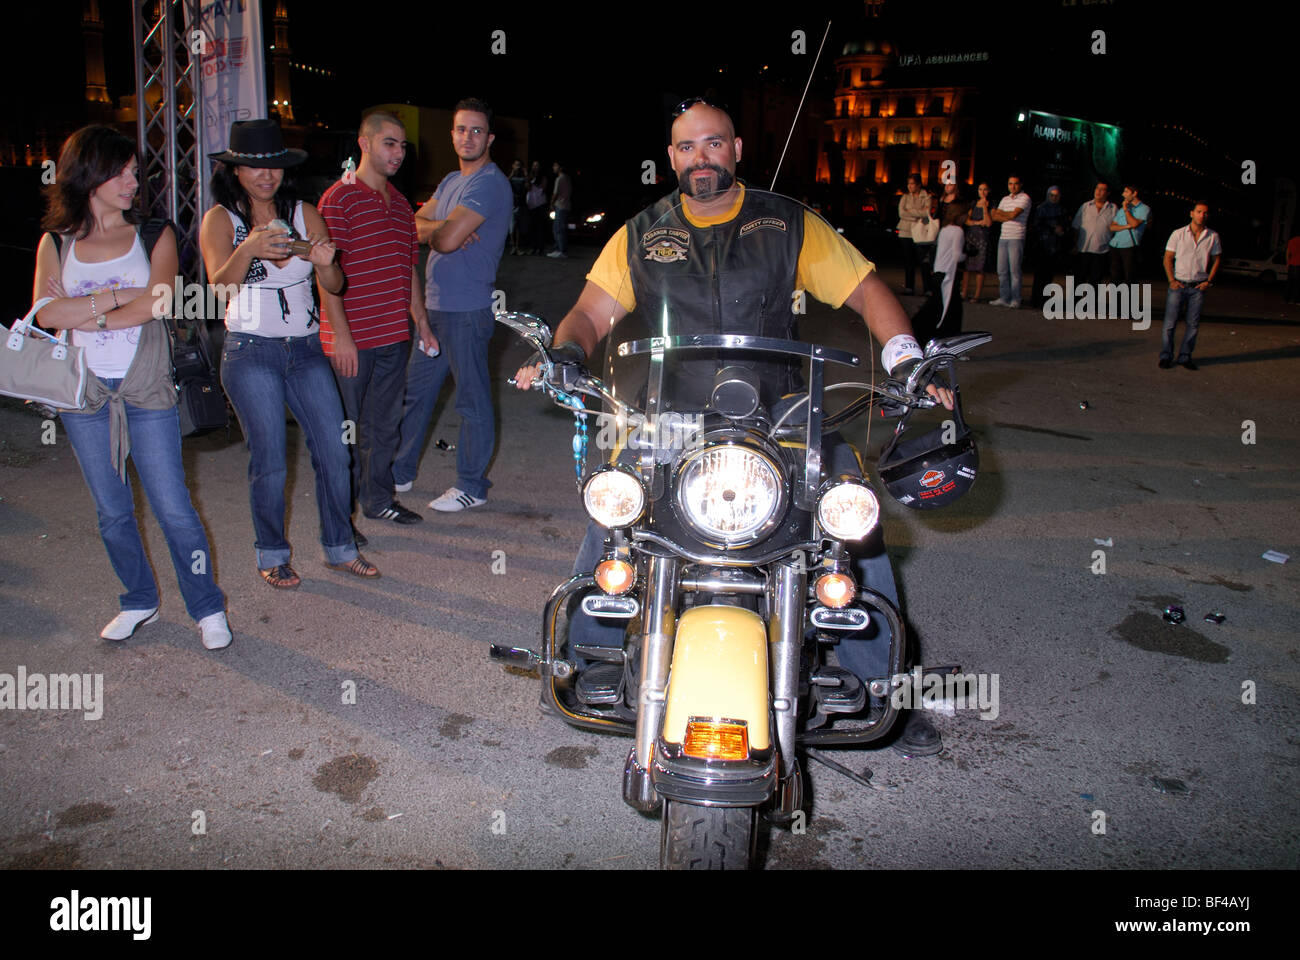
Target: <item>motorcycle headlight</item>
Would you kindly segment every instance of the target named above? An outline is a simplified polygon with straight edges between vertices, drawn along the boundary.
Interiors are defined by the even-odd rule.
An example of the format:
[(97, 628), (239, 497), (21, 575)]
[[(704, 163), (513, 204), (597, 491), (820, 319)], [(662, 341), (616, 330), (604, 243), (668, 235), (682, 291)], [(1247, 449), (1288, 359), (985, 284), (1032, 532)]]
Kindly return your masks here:
[(634, 475), (617, 468), (608, 468), (595, 472), (583, 488), (584, 506), (591, 517), (599, 524), (608, 528), (626, 527), (639, 519), (645, 507), (646, 497), (643, 485)]
[(831, 537), (837, 540), (859, 540), (866, 536), (877, 524), (879, 517), (879, 502), (872, 490), (860, 480), (842, 480), (827, 487), (819, 499), (817, 510), (818, 520), (823, 530)]
[(719, 445), (694, 452), (679, 470), (676, 498), (687, 524), (707, 540), (729, 547), (742, 545), (756, 537), (776, 516), (783, 500), (783, 488), (780, 469), (770, 458), (754, 448), (738, 445)]

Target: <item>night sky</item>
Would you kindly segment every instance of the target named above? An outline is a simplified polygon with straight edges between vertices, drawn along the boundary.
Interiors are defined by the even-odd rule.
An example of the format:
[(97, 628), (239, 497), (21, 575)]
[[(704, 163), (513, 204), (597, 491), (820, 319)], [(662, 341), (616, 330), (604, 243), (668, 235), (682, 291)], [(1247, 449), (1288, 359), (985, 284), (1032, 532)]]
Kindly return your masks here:
[[(925, 52), (990, 51), (989, 65), (950, 75), (959, 83), (977, 83), (986, 95), (1026, 101), (1049, 111), (1119, 124), (1154, 118), (1189, 123), (1236, 157), (1258, 155), (1262, 167), (1294, 173), (1293, 114), (1283, 76), (1294, 55), (1287, 6), (1248, 2), (1213, 8), (1157, 2), (1058, 0), (993, 5), (885, 2), (883, 18), (869, 22), (861, 2), (799, 3), (756, 6), (709, 3), (535, 4), (531, 5), (406, 3), (339, 5), (311, 0), (289, 0), (293, 59), (336, 72), (332, 94), (314, 103), (326, 122), (353, 126), (362, 107), (388, 100), (446, 107), (468, 93), (487, 98), (500, 113), (529, 118), (536, 154), (567, 157), (571, 166), (637, 169), (640, 158), (664, 156), (664, 104), (714, 87), (725, 101), (738, 85), (764, 73), (797, 93), (802, 89), (828, 18), (834, 22), (813, 88), (827, 98), (834, 86), (832, 65), (845, 40), (871, 34), (891, 36), (901, 49)], [(23, 47), (36, 60), (24, 64), (21, 51), (2, 64), (7, 131), (75, 109), (83, 82), (77, 0), (45, 0), (22, 13), (33, 42)], [(116, 97), (133, 90), (129, 4), (106, 0), (104, 10), (110, 91)], [(791, 53), (791, 32), (799, 28), (808, 35), (808, 54)], [(1107, 55), (1091, 54), (1092, 31), (1105, 30)], [(495, 30), (506, 31), (506, 55), (490, 52)]]

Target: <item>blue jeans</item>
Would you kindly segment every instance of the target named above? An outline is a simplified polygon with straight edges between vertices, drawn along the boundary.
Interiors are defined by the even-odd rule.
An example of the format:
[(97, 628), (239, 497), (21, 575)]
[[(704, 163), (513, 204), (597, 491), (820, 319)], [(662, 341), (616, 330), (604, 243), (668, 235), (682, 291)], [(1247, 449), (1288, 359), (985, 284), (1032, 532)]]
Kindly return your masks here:
[(342, 377), (335, 373), (346, 417), (356, 425), (356, 442), (352, 450), (352, 472), (353, 494), (365, 514), (374, 517), (393, 503), (393, 463), (398, 445), (410, 341), (406, 340), (398, 343), (358, 350), (357, 374), (353, 377)]
[[(191, 501), (182, 464), (178, 409), (148, 410), (125, 403), (131, 449), (129, 453), (166, 540), (188, 614), (196, 621), (225, 609), (225, 597), (214, 581), (212, 558), (207, 537)], [(120, 597), (121, 610), (147, 610), (159, 606), (160, 598), (155, 577), (146, 557), (135, 514), (131, 485), (118, 477), (110, 455), (110, 407), (107, 402), (94, 414), (63, 413), (61, 419), (95, 503), (101, 537), (113, 568), (126, 590)], [(122, 380), (104, 379), (111, 389), (119, 386)]]
[(1006, 303), (1019, 303), (1021, 299), (1022, 275), (1022, 260), (1024, 245), (1024, 238), (999, 239), (998, 246), (997, 269), (999, 280), (999, 298)]
[(320, 519), (321, 540), (328, 563), (344, 564), (358, 556), (351, 526), (351, 480), (348, 448), (345, 442), (343, 410), (331, 366), (324, 354), (317, 334), (294, 338), (272, 338), (231, 331), (225, 338), (221, 371), (222, 383), (238, 416), (250, 452), (249, 481), (258, 569), (270, 569), (289, 562), (292, 550), (285, 536), (286, 430), (284, 408), (287, 403), (304, 434), (315, 475), (315, 490)]
[(553, 227), (554, 239), (556, 250), (562, 253), (567, 253), (567, 226), (569, 214), (568, 210), (555, 209), (554, 214), (555, 214)]
[(1174, 359), (1173, 346), (1175, 330), (1182, 305), (1186, 304), (1186, 327), (1183, 340), (1177, 354), (1178, 362), (1189, 359), (1194, 349), (1205, 292), (1188, 283), (1178, 290), (1170, 288), (1167, 293), (1160, 359)]
[(428, 311), (429, 323), (442, 351), (432, 359), (418, 350), (412, 350), (407, 371), (405, 403), (400, 430), (400, 442), (393, 468), (393, 478), (396, 483), (413, 482), (417, 474), (427, 429), (449, 368), (456, 382), (455, 410), (462, 416), (457, 447), (457, 488), (475, 498), (485, 498), (490, 484), (485, 475), (495, 446), (495, 423), (487, 361), (488, 345), (495, 328), (492, 310), (485, 309), (463, 312)]
[[(884, 615), (872, 609), (868, 626), (853, 634), (844, 633), (836, 649), (838, 664), (864, 680), (887, 676), (889, 632)], [(860, 543), (848, 545), (854, 574), (859, 584), (883, 594), (897, 606), (899, 602), (891, 566), (879, 525), (872, 533)], [(583, 645), (622, 647), (627, 621), (608, 618), (594, 618), (576, 607), (569, 626), (569, 640)], [(836, 433), (824, 437), (824, 478), (846, 474), (861, 476), (862, 471), (852, 448)], [(601, 557), (606, 529), (593, 521), (589, 524), (574, 567), (574, 574), (589, 574)]]

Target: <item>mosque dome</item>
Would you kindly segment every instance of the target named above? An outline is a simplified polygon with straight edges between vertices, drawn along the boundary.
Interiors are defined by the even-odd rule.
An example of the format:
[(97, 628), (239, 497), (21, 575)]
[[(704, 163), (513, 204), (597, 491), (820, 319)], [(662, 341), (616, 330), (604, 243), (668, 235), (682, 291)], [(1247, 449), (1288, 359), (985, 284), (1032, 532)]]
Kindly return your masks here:
[(895, 52), (893, 43), (888, 40), (883, 40), (872, 37), (861, 39), (848, 40), (843, 46), (841, 56), (868, 55), (886, 56), (891, 55)]

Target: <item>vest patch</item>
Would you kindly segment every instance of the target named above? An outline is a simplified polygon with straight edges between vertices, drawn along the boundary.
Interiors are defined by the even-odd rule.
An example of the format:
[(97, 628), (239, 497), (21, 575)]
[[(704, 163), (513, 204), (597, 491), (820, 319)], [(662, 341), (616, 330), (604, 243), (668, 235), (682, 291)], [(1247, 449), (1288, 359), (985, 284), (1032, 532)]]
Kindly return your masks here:
[(659, 227), (647, 231), (640, 241), (646, 252), (644, 259), (664, 263), (668, 263), (686, 260), (690, 239), (689, 233), (685, 230), (668, 227)]
[(743, 237), (755, 230), (765, 228), (770, 228), (777, 229), (783, 232), (787, 231), (787, 225), (785, 221), (774, 217), (765, 217), (751, 221), (740, 228), (738, 236)]

